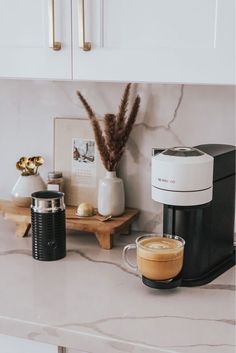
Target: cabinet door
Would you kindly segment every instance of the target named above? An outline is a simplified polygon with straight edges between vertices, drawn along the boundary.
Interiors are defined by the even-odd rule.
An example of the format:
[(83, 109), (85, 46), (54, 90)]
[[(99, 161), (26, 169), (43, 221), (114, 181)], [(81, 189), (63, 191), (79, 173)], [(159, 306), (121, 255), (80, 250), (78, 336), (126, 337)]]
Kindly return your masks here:
[(120, 0), (84, 0), (85, 40), (91, 42), (91, 51), (85, 51), (79, 47), (82, 43), (78, 35), (78, 28), (82, 29), (79, 13), (81, 0), (72, 0), (73, 16), (73, 51), (74, 79), (163, 82), (210, 83), (231, 84), (235, 81), (235, 33), (234, 29), (235, 13), (235, 0)]
[[(71, 0), (39, 0), (35, 1), (29, 0), (0, 0), (0, 77), (33, 78), (66, 79), (72, 79), (71, 54)], [(53, 26), (56, 41), (61, 42), (61, 50), (54, 50), (49, 46), (52, 44)], [(54, 2), (54, 11), (52, 11), (52, 5)], [(54, 27), (53, 24), (53, 12), (54, 14)]]
[(3, 353), (59, 353), (62, 351), (56, 346), (48, 344), (32, 341), (25, 339), (14, 337), (4, 335), (0, 334), (0, 352)]

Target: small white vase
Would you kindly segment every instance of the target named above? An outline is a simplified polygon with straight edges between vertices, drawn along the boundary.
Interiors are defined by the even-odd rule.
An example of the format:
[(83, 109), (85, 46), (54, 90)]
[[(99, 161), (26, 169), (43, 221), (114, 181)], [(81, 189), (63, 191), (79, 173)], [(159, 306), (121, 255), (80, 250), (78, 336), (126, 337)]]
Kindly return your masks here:
[(13, 201), (16, 206), (27, 207), (31, 206), (31, 195), (33, 192), (46, 190), (46, 185), (40, 175), (41, 174), (37, 174), (35, 175), (23, 176), (21, 175), (18, 179), (11, 192), (11, 196)]
[(105, 177), (99, 181), (98, 198), (98, 211), (100, 215), (106, 216), (110, 215), (114, 216), (118, 216), (124, 213), (125, 209), (125, 200), (124, 187), (123, 180), (117, 177), (115, 171), (110, 171), (112, 172), (107, 171)]

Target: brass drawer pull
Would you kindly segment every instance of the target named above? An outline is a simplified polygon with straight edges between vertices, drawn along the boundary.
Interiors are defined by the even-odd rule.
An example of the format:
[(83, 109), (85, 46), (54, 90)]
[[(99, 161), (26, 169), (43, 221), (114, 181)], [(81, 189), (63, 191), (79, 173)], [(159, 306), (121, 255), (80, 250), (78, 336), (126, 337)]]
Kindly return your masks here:
[(91, 49), (91, 43), (85, 41), (85, 17), (84, 4), (84, 0), (79, 0), (79, 47), (84, 51), (90, 51)]
[(57, 51), (61, 50), (61, 42), (57, 42), (55, 39), (55, 4), (55, 0), (49, 0), (49, 47), (54, 50)]

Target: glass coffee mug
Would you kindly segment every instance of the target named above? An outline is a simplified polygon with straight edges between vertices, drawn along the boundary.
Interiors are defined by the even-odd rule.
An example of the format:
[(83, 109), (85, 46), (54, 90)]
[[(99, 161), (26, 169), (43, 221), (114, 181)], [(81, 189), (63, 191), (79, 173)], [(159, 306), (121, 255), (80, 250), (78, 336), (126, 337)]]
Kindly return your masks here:
[[(183, 266), (183, 258), (185, 241), (180, 236), (164, 234), (166, 235), (147, 235), (141, 236), (136, 239), (135, 244), (128, 244), (123, 250), (123, 258), (126, 265), (131, 269), (140, 273), (143, 277), (143, 282), (148, 285), (149, 281), (152, 287), (159, 288), (158, 286), (154, 286), (152, 281), (156, 282), (159, 281), (169, 281), (179, 275)], [(132, 249), (136, 249), (137, 265), (131, 263), (127, 255), (128, 251)]]

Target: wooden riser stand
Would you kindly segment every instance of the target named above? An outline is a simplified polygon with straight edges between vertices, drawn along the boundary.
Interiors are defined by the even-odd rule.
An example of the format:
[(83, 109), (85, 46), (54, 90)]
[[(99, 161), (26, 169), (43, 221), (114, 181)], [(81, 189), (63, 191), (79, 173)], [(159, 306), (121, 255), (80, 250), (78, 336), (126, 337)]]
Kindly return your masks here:
[[(113, 217), (106, 222), (102, 222), (96, 215), (91, 217), (78, 218), (76, 215), (76, 207), (70, 206), (66, 206), (66, 228), (86, 232), (94, 233), (102, 249), (112, 249), (112, 243), (113, 235), (121, 232), (122, 231), (128, 231), (130, 234), (131, 225), (137, 217), (140, 212), (136, 209), (127, 208), (122, 216), (118, 217)], [(30, 209), (28, 208), (14, 206), (14, 204), (10, 201), (4, 200), (0, 200), (0, 213), (3, 215), (4, 219), (13, 221), (16, 225), (16, 236), (23, 237), (27, 235), (30, 229), (31, 225), (31, 220)]]

